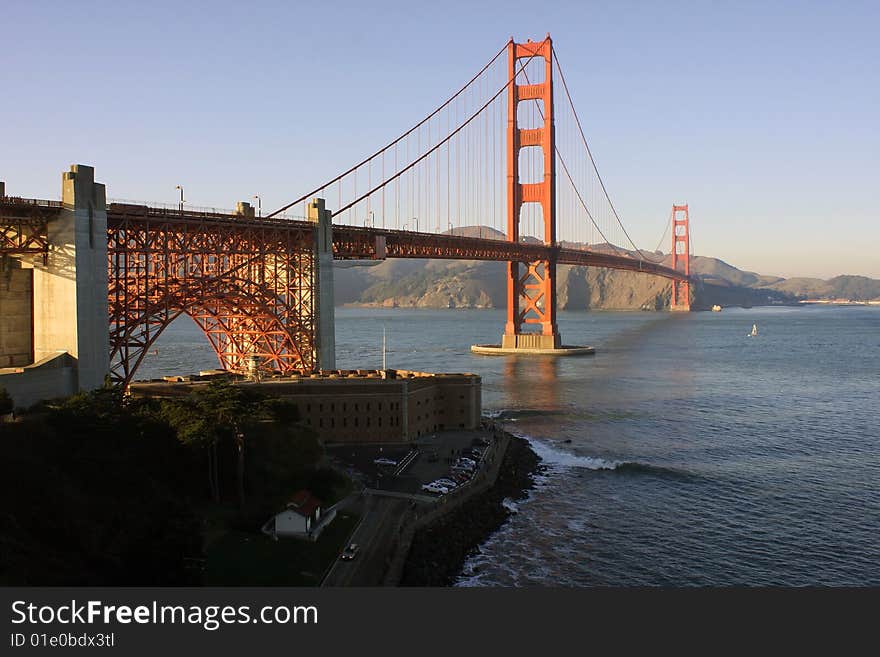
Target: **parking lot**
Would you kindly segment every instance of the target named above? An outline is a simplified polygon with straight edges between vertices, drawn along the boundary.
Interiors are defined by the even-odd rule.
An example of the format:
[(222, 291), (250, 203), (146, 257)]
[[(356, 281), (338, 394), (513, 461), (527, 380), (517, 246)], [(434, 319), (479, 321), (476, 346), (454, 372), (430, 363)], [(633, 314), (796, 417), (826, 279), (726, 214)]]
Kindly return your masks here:
[[(474, 439), (478, 437), (492, 441), (492, 431), (444, 431), (421, 438), (418, 443), (403, 446), (349, 445), (328, 446), (328, 454), (343, 468), (349, 471), (354, 478), (359, 480), (368, 488), (414, 494), (422, 494), (421, 485), (449, 475), (451, 466), (464, 451), (471, 448)], [(400, 465), (414, 447), (419, 452), (401, 473), (395, 474), (400, 466), (375, 464), (375, 459), (386, 459)]]
[[(362, 482), (373, 493), (352, 497), (363, 519), (347, 542), (358, 544), (357, 556), (351, 560), (337, 560), (323, 582), (323, 586), (381, 585), (399, 535), (402, 519), (417, 508), (444, 508), (444, 504), (434, 507), (434, 501), (447, 498), (429, 494), (420, 488), (424, 484), (449, 475), (452, 464), (463, 451), (471, 448), (475, 439), (480, 439), (493, 443), (492, 447), (487, 447), (487, 457), (477, 470), (485, 469), (495, 454), (493, 430), (476, 431), (446, 431), (424, 437), (416, 444), (400, 445), (327, 445), (327, 453), (337, 466), (348, 471), (352, 477)], [(399, 465), (382, 465), (374, 462), (378, 459), (386, 459)], [(401, 469), (401, 464), (409, 454), (415, 456)], [(457, 490), (467, 494), (468, 486), (460, 486)]]

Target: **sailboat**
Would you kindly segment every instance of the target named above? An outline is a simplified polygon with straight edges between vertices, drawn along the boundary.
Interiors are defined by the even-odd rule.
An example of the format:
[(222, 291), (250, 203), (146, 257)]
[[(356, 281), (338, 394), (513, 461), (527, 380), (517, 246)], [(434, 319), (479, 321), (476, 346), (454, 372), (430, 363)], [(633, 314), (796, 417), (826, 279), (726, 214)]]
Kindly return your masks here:
[(755, 337), (758, 335), (758, 331), (756, 323), (755, 325), (754, 323), (751, 332), (746, 336), (749, 337)]

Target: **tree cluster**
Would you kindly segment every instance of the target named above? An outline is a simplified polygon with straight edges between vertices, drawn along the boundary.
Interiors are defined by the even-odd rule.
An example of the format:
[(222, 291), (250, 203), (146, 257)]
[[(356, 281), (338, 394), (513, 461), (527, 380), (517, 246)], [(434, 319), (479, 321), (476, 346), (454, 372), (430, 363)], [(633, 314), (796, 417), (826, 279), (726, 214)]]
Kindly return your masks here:
[(32, 408), (19, 421), (0, 424), (0, 496), (5, 501), (0, 512), (0, 585), (151, 585), (198, 584), (199, 574), (188, 567), (203, 556), (205, 515), (227, 504), (233, 516), (257, 517), (277, 508), (280, 501), (317, 476), (316, 484), (329, 480), (315, 468), (323, 449), (314, 434), (298, 424), (296, 410), (290, 403), (265, 398), (242, 387), (218, 381), (185, 397), (170, 399), (125, 399), (118, 389), (110, 387)]

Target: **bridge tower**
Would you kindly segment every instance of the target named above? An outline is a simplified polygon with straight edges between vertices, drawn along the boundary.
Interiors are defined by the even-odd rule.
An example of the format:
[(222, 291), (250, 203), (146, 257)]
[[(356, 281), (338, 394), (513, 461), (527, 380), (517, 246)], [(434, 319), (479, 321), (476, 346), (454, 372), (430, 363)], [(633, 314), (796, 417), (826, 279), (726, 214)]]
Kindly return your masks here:
[[(552, 41), (549, 33), (543, 41), (518, 43), (511, 38), (508, 44), (507, 135), (507, 241), (519, 244), (522, 210), (526, 204), (540, 204), (544, 227), (543, 243), (548, 254), (545, 258), (534, 261), (507, 261), (507, 318), (500, 345), (472, 345), (471, 352), (483, 354), (505, 354), (588, 355), (594, 353), (594, 348), (586, 346), (564, 346), (558, 330), (556, 314), (557, 249), (556, 234), (556, 185), (555, 162), (556, 158), (553, 89), (553, 58)], [(539, 147), (543, 157), (543, 180), (538, 182), (521, 182), (519, 166), (521, 149)], [(522, 128), (518, 125), (518, 106), (523, 101), (541, 101), (540, 114), (543, 118), (543, 126)], [(543, 82), (533, 82), (525, 76), (525, 84), (518, 83), (518, 77), (525, 69), (523, 60), (544, 62)]]
[[(678, 271), (682, 271), (686, 276), (690, 276), (689, 265), (689, 220), (688, 205), (672, 205), (672, 268)], [(691, 311), (691, 298), (689, 281), (683, 281), (673, 280), (670, 311)]]
[[(523, 206), (528, 203), (540, 203), (544, 224), (544, 244), (552, 247), (556, 245), (555, 125), (554, 121), (553, 90), (552, 41), (549, 35), (542, 42), (515, 43), (512, 38), (508, 45), (508, 68), (509, 72), (507, 134), (507, 231), (508, 241), (519, 243), (520, 239), (520, 220)], [(558, 349), (561, 343), (556, 321), (556, 257), (551, 255), (548, 259), (525, 263), (509, 261), (507, 276), (507, 319), (501, 345), (503, 349)], [(540, 182), (520, 183), (519, 164), (521, 148), (540, 146), (543, 156), (544, 180)], [(517, 114), (520, 101), (542, 100), (543, 126), (529, 129), (519, 128)], [(545, 73), (543, 82), (531, 84), (518, 84), (515, 77), (524, 58), (532, 58), (545, 61)], [(540, 330), (536, 332), (523, 331), (524, 325), (536, 325)]]

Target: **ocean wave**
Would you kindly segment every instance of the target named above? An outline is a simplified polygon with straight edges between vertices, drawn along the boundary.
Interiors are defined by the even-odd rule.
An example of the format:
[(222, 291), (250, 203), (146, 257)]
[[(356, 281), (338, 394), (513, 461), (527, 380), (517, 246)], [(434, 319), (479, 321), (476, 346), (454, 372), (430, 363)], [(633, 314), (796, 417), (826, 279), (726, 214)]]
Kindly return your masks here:
[(560, 409), (541, 409), (519, 408), (503, 408), (499, 409), (483, 409), (482, 414), (484, 417), (506, 421), (517, 421), (521, 419), (533, 417), (542, 417), (563, 415), (565, 412)]
[(663, 466), (632, 460), (617, 460), (591, 456), (579, 455), (559, 448), (546, 441), (515, 430), (509, 429), (510, 433), (516, 436), (527, 440), (544, 465), (551, 469), (565, 470), (572, 469), (583, 469), (595, 471), (613, 471), (632, 474), (650, 474), (658, 476), (665, 476), (681, 479), (692, 479), (698, 477), (694, 473), (687, 471), (667, 466)]
[(551, 468), (557, 467), (566, 468), (583, 468), (593, 470), (613, 470), (621, 463), (596, 457), (580, 456), (553, 446), (547, 442), (513, 429), (507, 429), (511, 434), (528, 441), (532, 449), (539, 457), (543, 464)]
[(519, 512), (519, 507), (516, 502), (509, 498), (504, 498), (501, 503), (503, 507), (509, 511), (509, 512), (514, 514)]

